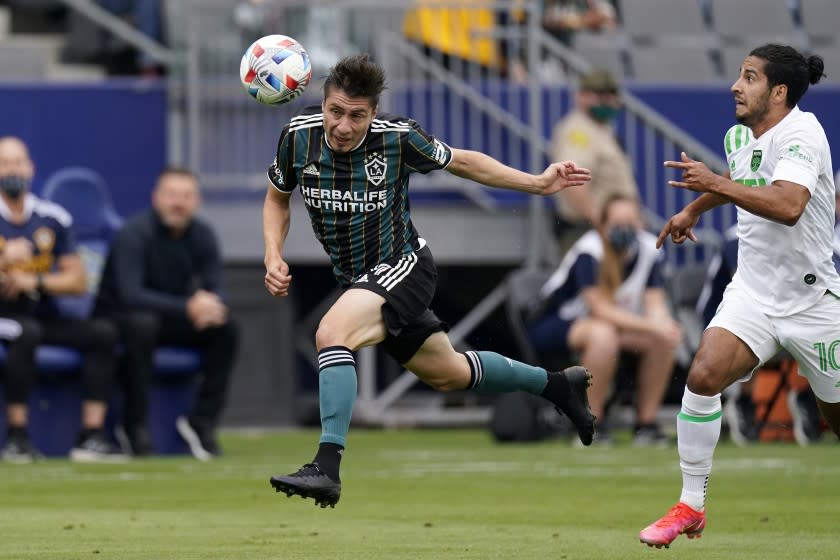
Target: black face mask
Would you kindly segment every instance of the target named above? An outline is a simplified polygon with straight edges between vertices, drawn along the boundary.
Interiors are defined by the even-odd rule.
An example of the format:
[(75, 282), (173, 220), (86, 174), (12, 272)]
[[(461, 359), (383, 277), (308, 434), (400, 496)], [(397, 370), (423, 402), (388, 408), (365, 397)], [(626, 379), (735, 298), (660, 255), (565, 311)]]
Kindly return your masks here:
[(0, 191), (10, 198), (16, 200), (21, 197), (22, 194), (28, 190), (29, 182), (24, 176), (9, 175), (7, 176), (0, 176)]
[(618, 252), (625, 252), (635, 247), (637, 240), (637, 233), (635, 227), (627, 225), (622, 225), (620, 226), (616, 226), (610, 229), (607, 234), (607, 239), (611, 246)]

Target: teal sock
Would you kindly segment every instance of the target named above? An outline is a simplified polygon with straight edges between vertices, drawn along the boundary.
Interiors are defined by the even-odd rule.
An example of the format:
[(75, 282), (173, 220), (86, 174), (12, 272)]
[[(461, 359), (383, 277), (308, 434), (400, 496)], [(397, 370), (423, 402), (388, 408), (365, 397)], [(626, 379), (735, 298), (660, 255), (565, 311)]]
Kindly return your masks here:
[(471, 368), (471, 380), (469, 388), (477, 393), (491, 395), (511, 392), (519, 390), (538, 395), (545, 389), (548, 379), (546, 370), (513, 360), (493, 352), (483, 351), (477, 352), (469, 351), (465, 353)]
[(357, 382), (354, 357), (351, 351), (347, 347), (335, 346), (322, 349), (318, 355), (320, 372), (319, 377), (319, 397), (322, 432), (319, 443), (332, 443), (344, 447), (349, 429), (352, 411), (356, 396), (357, 388)]

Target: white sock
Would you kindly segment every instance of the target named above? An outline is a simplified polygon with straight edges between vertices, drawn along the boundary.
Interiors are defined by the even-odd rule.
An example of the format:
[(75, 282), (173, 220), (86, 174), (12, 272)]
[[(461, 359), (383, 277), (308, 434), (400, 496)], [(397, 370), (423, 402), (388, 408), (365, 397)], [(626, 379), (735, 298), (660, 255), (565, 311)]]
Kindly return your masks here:
[(705, 503), (706, 489), (712, 466), (713, 453), (719, 438), (721, 426), (721, 399), (720, 394), (711, 397), (694, 394), (686, 386), (682, 402), (682, 406), (677, 421), (678, 449), (683, 479), (683, 485), (680, 500), (698, 511), (702, 511)]

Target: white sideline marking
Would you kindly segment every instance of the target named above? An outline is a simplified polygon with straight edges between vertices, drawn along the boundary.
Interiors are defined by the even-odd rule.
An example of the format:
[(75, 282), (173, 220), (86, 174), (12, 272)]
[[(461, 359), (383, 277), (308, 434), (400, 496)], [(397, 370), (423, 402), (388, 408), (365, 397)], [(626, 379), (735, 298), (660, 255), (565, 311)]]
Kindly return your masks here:
[[(412, 460), (402, 460), (394, 466), (370, 471), (355, 471), (350, 464), (347, 468), (348, 476), (383, 478), (478, 474), (517, 475), (530, 472), (544, 476), (564, 478), (610, 478), (624, 476), (649, 478), (653, 475), (668, 475), (678, 472), (677, 460), (669, 460), (655, 466), (645, 465), (605, 464), (600, 456), (593, 455), (591, 464), (562, 464), (563, 459), (558, 457), (558, 462), (545, 461), (537, 462), (521, 461), (465, 460), (466, 454), (458, 452), (417, 451), (398, 454), (406, 458), (411, 454)], [(0, 465), (3, 480), (12, 482), (30, 482), (35, 480), (86, 481), (116, 481), (129, 482), (181, 480), (188, 476), (209, 480), (223, 480), (262, 479), (273, 473), (294, 470), (294, 465), (270, 463), (244, 465), (215, 463), (211, 468), (199, 463), (188, 463), (167, 471), (131, 470), (129, 466), (118, 471), (100, 472), (68, 463), (47, 466), (41, 465), (33, 469), (21, 469), (13, 465)], [(774, 458), (751, 459), (747, 458), (715, 459), (713, 473), (777, 472), (782, 476), (792, 477), (813, 476), (840, 476), (840, 465), (826, 467), (812, 466), (805, 461)], [(382, 453), (392, 457), (398, 453)], [(419, 459), (420, 454), (427, 459)], [(165, 463), (160, 468), (168, 468)]]

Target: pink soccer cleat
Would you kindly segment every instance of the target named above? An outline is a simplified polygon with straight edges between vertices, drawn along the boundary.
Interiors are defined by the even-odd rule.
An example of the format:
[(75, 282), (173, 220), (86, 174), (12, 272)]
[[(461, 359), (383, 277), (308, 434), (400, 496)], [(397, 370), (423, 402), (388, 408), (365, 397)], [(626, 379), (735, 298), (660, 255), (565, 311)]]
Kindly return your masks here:
[(680, 534), (684, 534), (689, 538), (700, 538), (705, 527), (706, 523), (705, 511), (697, 511), (684, 503), (680, 502), (671, 508), (666, 515), (644, 529), (640, 533), (640, 541), (652, 547), (660, 548), (664, 546), (666, 549)]

